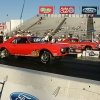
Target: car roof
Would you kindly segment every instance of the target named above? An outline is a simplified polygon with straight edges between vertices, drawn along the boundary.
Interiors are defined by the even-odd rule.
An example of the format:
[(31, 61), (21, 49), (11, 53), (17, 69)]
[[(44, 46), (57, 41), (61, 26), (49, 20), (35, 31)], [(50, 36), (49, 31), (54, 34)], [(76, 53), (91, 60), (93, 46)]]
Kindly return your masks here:
[(22, 37), (20, 38), (27, 37), (25, 38), (30, 37), (38, 37), (36, 36), (15, 36), (11, 38), (13, 38)]
[(38, 37), (36, 36), (14, 36), (10, 38), (6, 41), (3, 43), (8, 43), (14, 39), (19, 37), (23, 38), (26, 37), (24, 38), (33, 37)]

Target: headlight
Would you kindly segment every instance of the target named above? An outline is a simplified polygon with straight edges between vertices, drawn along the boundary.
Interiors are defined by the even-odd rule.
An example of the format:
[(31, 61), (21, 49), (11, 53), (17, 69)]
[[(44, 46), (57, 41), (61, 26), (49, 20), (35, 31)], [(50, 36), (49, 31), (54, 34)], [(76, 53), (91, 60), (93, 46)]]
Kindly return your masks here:
[(98, 45), (98, 48), (100, 48), (100, 45)]
[(61, 48), (61, 53), (63, 53), (63, 54), (69, 51), (69, 48)]

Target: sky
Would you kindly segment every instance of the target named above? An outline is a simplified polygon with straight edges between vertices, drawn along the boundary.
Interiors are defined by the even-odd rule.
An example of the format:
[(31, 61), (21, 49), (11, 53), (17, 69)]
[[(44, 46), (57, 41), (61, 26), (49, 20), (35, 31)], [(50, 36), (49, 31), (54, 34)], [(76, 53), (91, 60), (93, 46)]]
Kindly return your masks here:
[[(55, 9), (54, 14), (59, 14), (60, 5), (61, 6), (75, 6), (75, 14), (81, 14), (81, 10), (82, 6), (99, 6), (100, 2), (100, 0), (25, 0), (25, 4), (24, 7), (22, 17), (23, 21), (26, 21), (35, 16), (39, 13), (39, 6), (55, 6)], [(21, 14), (24, 1), (24, 0), (1, 0), (0, 3), (0, 22), (10, 22), (11, 20), (15, 20), (20, 19)], [(98, 14), (100, 14), (100, 10), (98, 10)], [(79, 11), (79, 7), (80, 5), (80, 9)]]

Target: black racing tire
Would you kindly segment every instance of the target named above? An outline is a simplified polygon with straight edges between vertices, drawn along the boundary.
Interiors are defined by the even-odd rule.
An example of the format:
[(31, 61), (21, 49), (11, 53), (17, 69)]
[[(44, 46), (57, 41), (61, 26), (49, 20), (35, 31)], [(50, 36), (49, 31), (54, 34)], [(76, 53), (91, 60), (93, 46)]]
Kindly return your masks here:
[(92, 50), (92, 47), (91, 46), (87, 46), (86, 45), (85, 50)]
[(0, 58), (3, 59), (10, 58), (11, 56), (8, 50), (6, 49), (2, 49), (0, 52)]
[(48, 51), (45, 51), (41, 52), (40, 56), (40, 60), (42, 64), (50, 64), (52, 61), (52, 56), (50, 52)]

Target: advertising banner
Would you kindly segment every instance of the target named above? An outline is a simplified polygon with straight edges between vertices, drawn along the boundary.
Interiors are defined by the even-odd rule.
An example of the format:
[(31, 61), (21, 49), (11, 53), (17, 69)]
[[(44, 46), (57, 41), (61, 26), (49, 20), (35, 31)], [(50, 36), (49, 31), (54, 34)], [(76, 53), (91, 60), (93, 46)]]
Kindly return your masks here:
[(60, 14), (74, 14), (75, 10), (75, 7), (73, 6), (60, 6)]
[(40, 6), (39, 9), (39, 14), (53, 14), (54, 10), (54, 6)]
[(4, 29), (6, 27), (4, 25), (0, 25), (0, 29)]
[(82, 14), (97, 14), (97, 7), (95, 6), (82, 6)]
[(82, 56), (93, 57), (99, 58), (99, 51), (89, 50), (85, 51), (84, 50)]
[(0, 30), (6, 29), (6, 22), (0, 22)]

